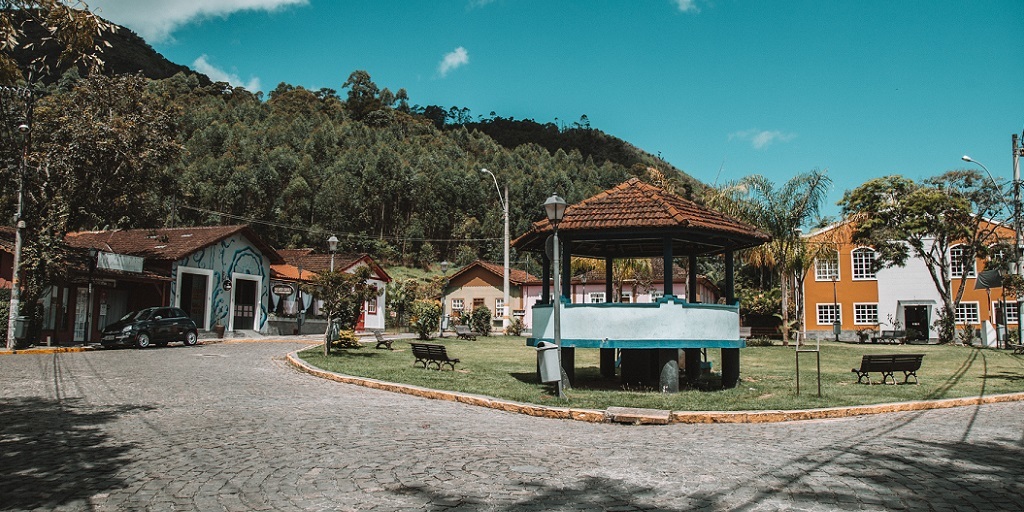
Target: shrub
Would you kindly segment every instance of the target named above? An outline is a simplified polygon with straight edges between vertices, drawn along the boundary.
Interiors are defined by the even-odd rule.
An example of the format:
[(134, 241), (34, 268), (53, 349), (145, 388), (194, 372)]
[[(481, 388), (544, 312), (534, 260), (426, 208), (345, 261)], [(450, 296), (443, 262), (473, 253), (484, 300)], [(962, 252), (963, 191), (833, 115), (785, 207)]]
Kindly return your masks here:
[(524, 326), (521, 318), (515, 317), (509, 324), (506, 330), (506, 334), (513, 336), (521, 336), (524, 329)]
[(420, 340), (427, 340), (431, 338), (431, 334), (437, 330), (439, 326), (441, 311), (441, 306), (438, 301), (422, 299), (419, 299), (412, 302), (410, 306), (410, 321), (413, 328), (418, 335)]
[(334, 341), (332, 345), (337, 348), (361, 348), (363, 344), (359, 343), (359, 339), (356, 335), (354, 330), (341, 330), (338, 334), (338, 338)]
[(492, 315), (490, 310), (485, 306), (478, 306), (471, 311), (469, 323), (472, 330), (479, 333), (483, 336), (486, 336), (490, 334), (492, 323)]

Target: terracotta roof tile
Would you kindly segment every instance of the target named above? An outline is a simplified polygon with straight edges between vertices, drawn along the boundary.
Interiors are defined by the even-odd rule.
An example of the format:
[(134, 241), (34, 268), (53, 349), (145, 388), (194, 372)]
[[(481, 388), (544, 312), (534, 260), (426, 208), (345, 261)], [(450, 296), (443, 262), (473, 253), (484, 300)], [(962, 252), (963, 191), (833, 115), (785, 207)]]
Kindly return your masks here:
[(149, 259), (175, 261), (236, 234), (242, 234), (274, 262), (280, 261), (279, 254), (247, 226), (243, 225), (195, 227), (98, 231), (88, 231), (68, 233), (65, 239), (69, 246), (81, 248), (95, 248), (100, 250), (143, 257)]

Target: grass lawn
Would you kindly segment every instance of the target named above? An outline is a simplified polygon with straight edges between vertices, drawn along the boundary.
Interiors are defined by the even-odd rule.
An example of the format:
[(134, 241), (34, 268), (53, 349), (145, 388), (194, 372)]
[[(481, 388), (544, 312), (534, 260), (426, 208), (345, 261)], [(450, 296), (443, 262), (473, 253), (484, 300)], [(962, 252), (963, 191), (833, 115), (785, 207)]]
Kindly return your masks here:
[[(620, 389), (617, 381), (606, 381), (599, 377), (598, 349), (576, 349), (576, 386), (567, 392), (566, 401), (554, 397), (552, 387), (540, 383), (536, 375), (536, 351), (520, 337), (481, 337), (476, 341), (459, 341), (449, 338), (431, 340), (447, 346), (449, 356), (461, 359), (456, 371), (415, 368), (409, 340), (395, 340), (395, 351), (375, 350), (371, 345), (362, 349), (336, 350), (327, 358), (317, 349), (301, 352), (300, 357), (314, 366), (339, 373), (437, 389), (470, 393), (534, 404), (599, 409), (615, 406), (677, 410), (783, 410), (979, 396), (1024, 391), (1024, 356), (1012, 356), (1009, 351), (951, 346), (895, 346), (863, 344), (823, 343), (820, 351), (822, 397), (818, 398), (815, 354), (801, 354), (801, 396), (795, 394), (795, 354), (792, 346), (749, 347), (741, 350), (741, 378), (738, 386), (730, 390), (709, 391), (687, 390), (674, 394)], [(919, 376), (921, 385), (860, 385), (850, 368), (859, 367), (861, 355), (869, 353), (925, 353)], [(720, 351), (711, 349), (707, 351), (714, 369), (718, 371)], [(897, 372), (897, 382), (903, 382), (902, 372)]]

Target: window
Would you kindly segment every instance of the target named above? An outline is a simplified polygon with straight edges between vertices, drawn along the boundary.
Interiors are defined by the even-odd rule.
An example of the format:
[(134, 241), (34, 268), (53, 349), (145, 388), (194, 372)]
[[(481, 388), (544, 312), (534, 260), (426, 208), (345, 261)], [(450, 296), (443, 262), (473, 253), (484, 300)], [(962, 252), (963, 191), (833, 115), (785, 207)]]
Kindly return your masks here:
[(841, 321), (841, 305), (829, 303), (827, 304), (817, 304), (817, 325), (831, 325), (837, 320)]
[(955, 314), (955, 320), (957, 324), (975, 324), (980, 323), (979, 306), (979, 302), (963, 302), (958, 305)]
[(485, 302), (483, 298), (474, 298), (473, 301), (473, 309), (476, 309), (482, 306), (484, 306)]
[(589, 303), (605, 303), (605, 292), (590, 292), (589, 295)]
[(495, 307), (492, 315), (494, 319), (499, 319), (503, 318), (504, 314), (504, 298), (496, 298), (495, 301)]
[(366, 314), (373, 315), (377, 314), (377, 298), (375, 297), (367, 301), (367, 305)]
[(965, 260), (966, 251), (962, 245), (950, 248), (950, 276), (953, 278), (972, 277), (976, 277), (975, 267), (973, 261), (967, 263)]
[(839, 255), (837, 251), (829, 257), (819, 258), (815, 260), (815, 279), (818, 281), (824, 281), (839, 280)]
[(998, 324), (1004, 324), (1017, 323), (1019, 319), (1017, 304), (1016, 302), (1005, 302), (1006, 322), (1003, 321), (1003, 317), (1002, 308), (1003, 304), (997, 301), (993, 301), (992, 306)]
[(453, 298), (451, 301), (451, 310), (454, 311), (460, 311), (460, 312), (464, 310), (464, 298)]
[(651, 302), (657, 302), (659, 298), (660, 299), (664, 297), (664, 292), (660, 290), (652, 290), (651, 293)]
[(854, 325), (878, 325), (878, 307), (877, 303), (864, 303), (862, 304), (854, 304)]
[(875, 258), (875, 250), (868, 248), (857, 248), (852, 253), (852, 275), (854, 280), (872, 280), (876, 278), (873, 266)]
[(631, 303), (632, 301), (632, 296), (631, 292), (626, 291), (622, 291), (624, 292), (621, 292), (620, 302), (623, 303)]

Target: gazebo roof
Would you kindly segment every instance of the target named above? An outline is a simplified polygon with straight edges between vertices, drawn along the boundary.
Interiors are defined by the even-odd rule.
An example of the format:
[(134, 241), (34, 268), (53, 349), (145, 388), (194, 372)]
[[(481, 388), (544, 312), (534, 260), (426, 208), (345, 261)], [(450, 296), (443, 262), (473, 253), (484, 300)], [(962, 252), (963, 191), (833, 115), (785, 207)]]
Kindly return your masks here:
[[(674, 256), (713, 254), (757, 246), (769, 241), (770, 237), (754, 227), (654, 186), (633, 178), (624, 183), (568, 207), (558, 233), (572, 240), (572, 255), (599, 257), (627, 257), (660, 256), (664, 254), (665, 238), (671, 238)], [(554, 231), (545, 219), (534, 223), (527, 232), (513, 241), (512, 245), (521, 250), (539, 252), (544, 250), (545, 240)]]

